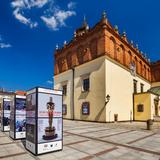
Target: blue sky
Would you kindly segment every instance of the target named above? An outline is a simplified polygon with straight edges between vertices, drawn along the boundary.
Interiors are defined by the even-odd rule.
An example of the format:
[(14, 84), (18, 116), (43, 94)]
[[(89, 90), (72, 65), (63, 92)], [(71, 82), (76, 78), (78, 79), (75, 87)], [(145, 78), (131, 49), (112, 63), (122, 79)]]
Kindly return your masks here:
[(88, 22), (91, 27), (99, 21), (103, 10), (107, 11), (107, 17), (112, 25), (118, 25), (120, 33), (122, 33), (124, 29), (127, 34), (128, 40), (133, 40), (135, 44), (138, 43), (140, 50), (147, 54), (148, 57), (153, 61), (160, 59), (160, 1), (158, 0), (147, 0), (92, 0), (25, 0), (1, 0), (0, 3), (0, 67), (0, 87), (4, 87), (8, 90), (27, 90), (35, 86), (52, 87), (53, 67), (54, 61), (53, 54), (57, 43), (61, 47), (66, 39), (67, 43), (72, 37), (75, 29), (81, 26), (85, 14)]

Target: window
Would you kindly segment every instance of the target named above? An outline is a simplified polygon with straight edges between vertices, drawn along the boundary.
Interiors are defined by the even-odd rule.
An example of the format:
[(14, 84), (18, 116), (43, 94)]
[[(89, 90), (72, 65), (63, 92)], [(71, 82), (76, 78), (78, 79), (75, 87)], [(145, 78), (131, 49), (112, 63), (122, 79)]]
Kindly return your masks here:
[(139, 104), (137, 107), (137, 112), (143, 112), (144, 110), (144, 105), (143, 104)]
[(135, 80), (133, 80), (133, 89), (134, 93), (137, 93), (137, 81)]
[(82, 89), (82, 91), (87, 92), (85, 91), (89, 91), (90, 84), (89, 83), (89, 78), (84, 78), (82, 84), (83, 82), (82, 86), (83, 84)]
[(63, 96), (64, 94), (66, 97), (67, 93), (67, 85), (63, 85), (62, 88), (63, 92)]
[(83, 103), (82, 104), (82, 115), (89, 115), (90, 113), (90, 106), (89, 102), (85, 102)]
[(62, 108), (63, 110), (63, 115), (67, 115), (67, 105), (65, 104), (64, 103)]
[(141, 83), (140, 85), (141, 91), (142, 94), (144, 91), (144, 84)]

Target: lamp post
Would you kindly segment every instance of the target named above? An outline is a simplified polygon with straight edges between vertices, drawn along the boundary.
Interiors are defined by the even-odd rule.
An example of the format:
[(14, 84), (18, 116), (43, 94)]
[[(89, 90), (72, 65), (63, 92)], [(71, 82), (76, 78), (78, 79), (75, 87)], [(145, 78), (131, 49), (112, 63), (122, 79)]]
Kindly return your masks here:
[(109, 93), (106, 97), (106, 101), (107, 100), (105, 103), (105, 105), (110, 101), (110, 97)]

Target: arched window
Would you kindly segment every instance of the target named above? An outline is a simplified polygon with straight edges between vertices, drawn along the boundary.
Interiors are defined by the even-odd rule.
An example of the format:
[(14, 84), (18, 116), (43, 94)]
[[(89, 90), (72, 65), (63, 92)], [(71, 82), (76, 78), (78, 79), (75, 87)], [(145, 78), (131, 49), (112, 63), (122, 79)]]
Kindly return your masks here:
[(152, 80), (149, 78), (151, 77), (150, 73), (151, 75), (150, 70), (148, 67), (148, 80)]
[(116, 45), (116, 42), (114, 38), (112, 37), (109, 39), (111, 40), (110, 43), (110, 54), (112, 58), (117, 59)]
[(128, 66), (130, 66), (130, 64), (132, 61), (132, 55), (131, 51), (128, 51)]
[(149, 71), (149, 67), (147, 70), (147, 79), (150, 80), (150, 76), (148, 75), (150, 75)]
[(135, 55), (134, 59), (136, 67), (136, 71), (137, 73), (139, 69), (138, 66), (138, 61), (136, 56)]
[(93, 59), (97, 57), (97, 39), (93, 39), (92, 41), (91, 39), (90, 46), (91, 56)]
[(83, 63), (83, 59), (84, 53), (83, 46), (79, 46), (77, 49), (77, 53), (78, 63), (81, 64)]
[(58, 61), (58, 65), (59, 71), (60, 73), (66, 70), (67, 68), (66, 60), (64, 56), (62, 59), (61, 57)]
[(125, 53), (125, 49), (123, 45), (120, 45), (121, 49), (121, 52), (123, 52), (119, 54), (123, 54), (121, 56), (121, 60), (122, 64), (126, 65), (126, 60)]
[(146, 65), (144, 65), (144, 76), (146, 79)]
[(141, 72), (138, 72), (142, 75), (143, 70), (142, 69), (142, 61), (139, 61), (139, 71)]
[(67, 60), (67, 64), (68, 68), (71, 68), (72, 66), (72, 53), (70, 52), (68, 52), (66, 56)]

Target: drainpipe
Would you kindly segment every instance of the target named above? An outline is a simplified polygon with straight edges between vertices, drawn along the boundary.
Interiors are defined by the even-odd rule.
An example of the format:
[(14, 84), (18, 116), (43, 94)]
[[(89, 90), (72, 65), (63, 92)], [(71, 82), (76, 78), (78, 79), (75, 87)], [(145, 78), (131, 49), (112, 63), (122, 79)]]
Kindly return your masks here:
[(76, 68), (72, 67), (72, 120), (74, 120), (74, 79), (75, 73), (75, 69)]
[(135, 103), (134, 100), (135, 102), (134, 94), (133, 92), (133, 99), (132, 97), (133, 103), (133, 121), (135, 121), (135, 108), (134, 107)]

